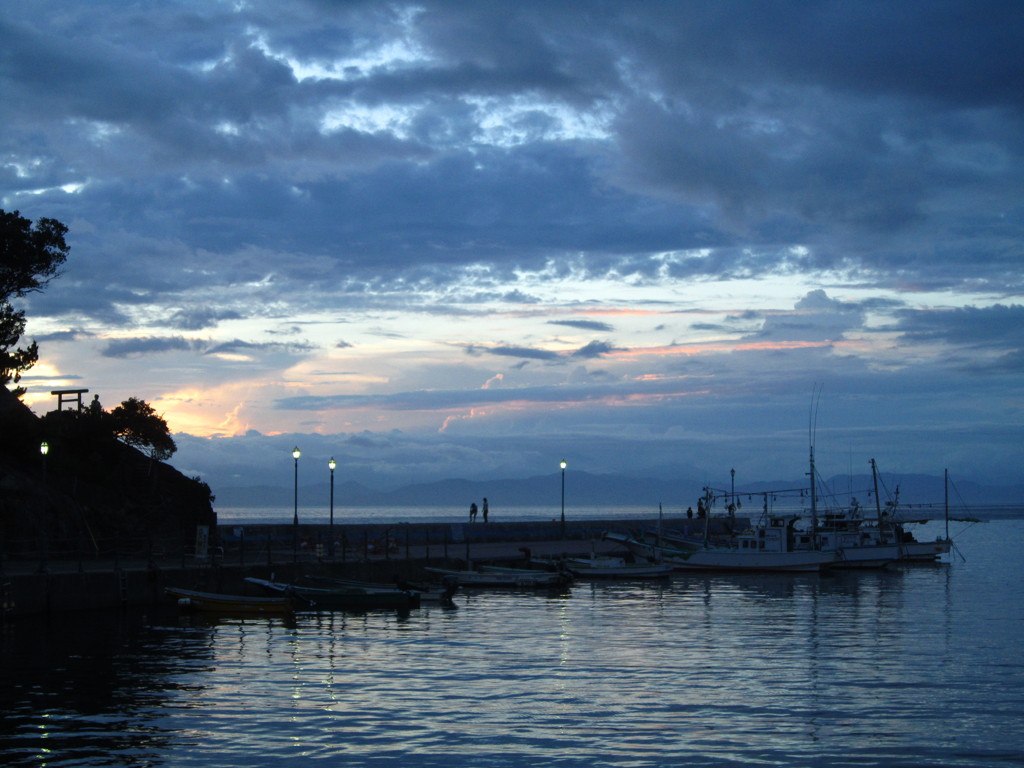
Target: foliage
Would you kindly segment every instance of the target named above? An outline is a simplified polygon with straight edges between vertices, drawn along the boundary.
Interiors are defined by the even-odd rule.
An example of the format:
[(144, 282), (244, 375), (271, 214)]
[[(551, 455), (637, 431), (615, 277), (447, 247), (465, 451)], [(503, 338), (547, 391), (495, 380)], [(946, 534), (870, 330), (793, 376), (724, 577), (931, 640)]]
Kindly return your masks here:
[[(67, 257), (69, 248), (65, 241), (67, 227), (56, 219), (41, 218), (34, 224), (17, 212), (9, 213), (0, 209), (0, 385), (19, 381), (22, 372), (29, 369), (38, 360), (38, 348), (35, 341), (23, 348), (15, 348), (25, 328), (24, 312), (13, 308), (11, 300), (42, 289), (60, 270)], [(19, 387), (12, 391), (19, 397), (26, 391)]]
[(149, 404), (138, 398), (133, 397), (126, 400), (114, 409), (110, 414), (114, 434), (128, 445), (146, 450), (153, 459), (163, 461), (171, 457), (176, 450), (176, 445), (171, 437), (167, 423)]

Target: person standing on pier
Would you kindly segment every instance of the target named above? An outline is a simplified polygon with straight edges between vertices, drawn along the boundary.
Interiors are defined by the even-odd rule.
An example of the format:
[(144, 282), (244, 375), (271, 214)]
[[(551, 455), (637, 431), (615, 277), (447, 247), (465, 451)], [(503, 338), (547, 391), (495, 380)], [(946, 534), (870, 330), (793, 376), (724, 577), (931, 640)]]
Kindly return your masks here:
[(471, 523), (476, 521), (477, 514), (478, 510), (476, 503), (472, 502), (470, 506), (469, 513), (470, 521)]
[(484, 496), (482, 504), (482, 510), (483, 522), (487, 524), (488, 520), (489, 511), (488, 500)]

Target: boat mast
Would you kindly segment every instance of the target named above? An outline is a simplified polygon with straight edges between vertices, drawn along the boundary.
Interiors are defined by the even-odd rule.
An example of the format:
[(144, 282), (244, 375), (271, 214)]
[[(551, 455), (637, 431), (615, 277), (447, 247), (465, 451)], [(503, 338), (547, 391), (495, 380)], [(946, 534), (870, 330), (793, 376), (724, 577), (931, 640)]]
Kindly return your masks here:
[(878, 483), (876, 463), (875, 459), (871, 458), (870, 461), (872, 472), (874, 488), (874, 493), (876, 504), (876, 519), (880, 529), (881, 528), (882, 518), (881, 508), (878, 487)]
[(811, 515), (811, 533), (812, 541), (817, 542), (817, 530), (818, 526), (814, 448), (814, 443), (816, 432), (817, 407), (820, 396), (820, 390), (812, 393), (812, 403), (809, 418), (810, 480)]
[(710, 503), (712, 496), (710, 489), (711, 488), (705, 487), (704, 506), (705, 521), (703, 546), (707, 550), (709, 542), (709, 533), (711, 512)]
[(945, 518), (945, 533), (947, 541), (949, 540), (949, 499), (948, 486), (949, 482), (948, 477), (948, 467), (944, 471), (944, 496)]
[(814, 447), (812, 442), (810, 449), (810, 498), (811, 502), (812, 538), (815, 534), (818, 526), (817, 507), (815, 472)]

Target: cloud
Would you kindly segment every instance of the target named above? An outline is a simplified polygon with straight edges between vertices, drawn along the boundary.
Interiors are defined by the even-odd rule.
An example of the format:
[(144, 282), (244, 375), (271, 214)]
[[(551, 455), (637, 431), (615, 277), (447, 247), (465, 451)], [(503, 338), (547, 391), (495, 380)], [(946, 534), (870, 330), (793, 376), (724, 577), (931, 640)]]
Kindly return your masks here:
[(614, 329), (610, 324), (598, 321), (582, 320), (550, 320), (549, 324), (559, 325), (576, 328), (584, 330), (599, 331), (605, 331), (609, 332)]
[(202, 351), (207, 345), (203, 342), (187, 339), (183, 337), (136, 337), (132, 338), (115, 339), (108, 342), (101, 353), (104, 357), (119, 358), (124, 358), (178, 351)]
[[(72, 250), (65, 274), (25, 302), (29, 336), (40, 340), (45, 381), (84, 380), (106, 400), (141, 395), (202, 434), (239, 433), (238, 451), (266, 457), (280, 434), (323, 443), (357, 434), (400, 471), (437, 473), (463, 465), (533, 472), (570, 447), (596, 468), (633, 461), (671, 475), (683, 461), (701, 469), (747, 461), (766, 473), (803, 460), (807, 395), (816, 382), (835, 392), (835, 439), (865, 449), (898, 444), (900, 461), (926, 466), (956, 458), (984, 472), (1019, 472), (1020, 435), (1010, 435), (1020, 391), (1024, 147), (1021, 40), (1024, 10), (1011, 3), (786, 4), (769, 8), (746, 2), (589, 4), (583, 26), (578, 1), (403, 5), (316, 2), (141, 6), (126, 14), (122, 3), (23, 3), (5, 3), (0, 39), (4, 132), (0, 154), (0, 207), (67, 222)], [(353, 445), (350, 458), (363, 472), (380, 473)], [(232, 451), (215, 441), (205, 458)]]

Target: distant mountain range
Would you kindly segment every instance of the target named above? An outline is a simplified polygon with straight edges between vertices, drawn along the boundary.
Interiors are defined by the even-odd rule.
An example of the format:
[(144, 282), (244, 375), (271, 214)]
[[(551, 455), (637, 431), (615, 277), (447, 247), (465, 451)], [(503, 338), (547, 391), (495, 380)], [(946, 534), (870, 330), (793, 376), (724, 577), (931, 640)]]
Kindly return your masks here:
[[(460, 510), (487, 496), (492, 509), (547, 506), (558, 509), (561, 504), (561, 478), (559, 473), (528, 478), (479, 481), (448, 479), (427, 483), (412, 484), (388, 491), (374, 490), (349, 480), (335, 485), (335, 507), (450, 507)], [(671, 481), (610, 475), (598, 475), (577, 471), (566, 476), (565, 507), (649, 506), (654, 512), (660, 503), (668, 511), (694, 506), (703, 492), (701, 483), (694, 481)], [(944, 503), (944, 481), (941, 476), (919, 475), (894, 476), (882, 473), (879, 477), (881, 498), (888, 499), (899, 489), (899, 502), (913, 506)], [(1024, 485), (984, 486), (971, 482), (955, 482), (950, 489), (950, 508), (996, 505), (1024, 505)], [(288, 507), (294, 504), (294, 489), (290, 487), (260, 486), (242, 487), (214, 488), (217, 507)], [(851, 495), (858, 497), (862, 505), (870, 503), (866, 493), (872, 486), (871, 475), (837, 475), (822, 484), (832, 492), (834, 503), (847, 504)], [(736, 485), (736, 491), (739, 496), (767, 491), (806, 488), (806, 478)], [(329, 502), (329, 484), (299, 486), (298, 501), (301, 508)]]

